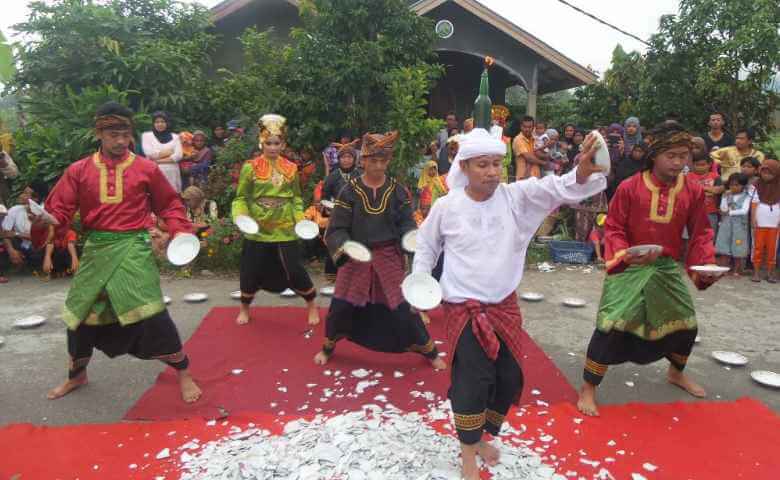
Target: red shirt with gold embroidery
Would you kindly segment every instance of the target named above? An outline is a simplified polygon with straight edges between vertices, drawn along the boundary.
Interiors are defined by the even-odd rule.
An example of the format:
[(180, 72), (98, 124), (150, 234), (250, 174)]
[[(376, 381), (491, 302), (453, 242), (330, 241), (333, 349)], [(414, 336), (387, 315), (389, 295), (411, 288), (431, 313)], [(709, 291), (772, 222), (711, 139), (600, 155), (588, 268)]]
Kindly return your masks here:
[[(689, 239), (687, 257), (683, 260), (687, 268), (697, 265), (711, 264), (715, 262), (715, 251), (713, 243), (713, 232), (707, 217), (704, 189), (694, 180), (680, 174), (675, 184), (666, 185), (648, 171), (637, 174), (621, 183), (609, 205), (609, 212), (605, 225), (605, 255), (608, 273), (619, 273), (628, 266), (622, 261), (626, 254), (626, 249), (632, 246), (647, 244), (655, 244), (663, 246), (663, 255), (681, 260), (683, 244), (683, 231), (687, 227)], [(699, 286), (697, 276), (689, 271), (691, 277)]]
[(164, 220), (172, 237), (179, 232), (192, 232), (192, 224), (187, 220), (184, 205), (155, 162), (128, 152), (121, 160), (113, 161), (97, 152), (70, 165), (57, 183), (45, 202), (45, 208), (59, 221), (60, 229), (69, 225), (78, 208), (84, 230), (120, 232), (147, 229), (151, 212)]

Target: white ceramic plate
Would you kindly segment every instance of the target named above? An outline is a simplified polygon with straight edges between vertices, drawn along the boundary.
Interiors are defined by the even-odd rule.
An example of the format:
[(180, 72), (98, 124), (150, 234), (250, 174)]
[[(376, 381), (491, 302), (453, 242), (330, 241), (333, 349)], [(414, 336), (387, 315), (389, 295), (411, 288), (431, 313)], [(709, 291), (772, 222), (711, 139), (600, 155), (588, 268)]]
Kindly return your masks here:
[(592, 133), (596, 137), (597, 149), (593, 160), (595, 164), (601, 167), (605, 168), (604, 175), (608, 175), (611, 167), (611, 162), (608, 148), (607, 144), (605, 140), (597, 130), (593, 130)]
[(297, 295), (296, 294), (293, 290), (288, 288), (289, 289), (287, 289), (280, 293), (280, 296), (285, 297), (294, 297)]
[(722, 351), (713, 351), (711, 355), (716, 360), (720, 362), (728, 365), (737, 366), (744, 366), (749, 362), (748, 358), (743, 355), (736, 352)]
[(335, 208), (335, 204), (333, 201), (327, 200), (322, 200), (321, 203), (322, 206), (328, 209), (332, 209)]
[(0, 346), (1, 346), (5, 343), (5, 339), (4, 337), (0, 337)]
[(531, 302), (537, 302), (541, 301), (545, 298), (543, 294), (534, 292), (526, 292), (522, 294), (521, 293), (521, 298), (526, 301)]
[(575, 308), (579, 308), (584, 307), (587, 303), (584, 299), (576, 298), (565, 298), (562, 302), (564, 306)]
[(170, 296), (164, 295), (163, 298), (165, 304), (168, 305), (170, 304), (172, 300)]
[(627, 249), (627, 254), (634, 256), (643, 256), (652, 253), (658, 252), (662, 252), (663, 248), (662, 246), (653, 244), (646, 244), (644, 245), (639, 245), (633, 246)]
[(46, 322), (46, 318), (42, 316), (38, 315), (33, 315), (23, 318), (19, 319), (14, 322), (13, 326), (17, 328), (33, 328), (41, 325)]
[(360, 243), (355, 241), (349, 240), (344, 243), (342, 247), (344, 252), (352, 259), (359, 262), (366, 263), (371, 262), (372, 256), (371, 251), (364, 245)]
[(194, 234), (180, 234), (173, 239), (169, 244), (167, 250), (167, 257), (171, 264), (178, 266), (183, 266), (193, 261), (198, 255), (200, 251), (200, 241)]
[(309, 220), (302, 220), (295, 225), (295, 233), (302, 239), (307, 240), (311, 240), (315, 238), (319, 235), (319, 229), (318, 225), (314, 222)]
[(241, 298), (241, 291), (239, 290), (237, 290), (229, 293), (231, 299), (240, 300)]
[(250, 217), (246, 215), (240, 215), (235, 218), (234, 223), (242, 233), (249, 234), (257, 234), (259, 231), (259, 225)]
[(324, 295), (325, 296), (333, 296), (335, 292), (335, 287), (333, 286), (324, 286), (319, 290), (320, 294)]
[(774, 372), (768, 371), (758, 370), (760, 371), (753, 371), (749, 374), (753, 380), (763, 385), (775, 388), (780, 388), (780, 374)]
[(401, 242), (402, 248), (406, 251), (413, 254), (416, 250), (417, 236), (418, 230), (415, 229), (408, 232), (403, 236)]
[(689, 268), (694, 272), (707, 273), (707, 274), (720, 275), (724, 274), (730, 270), (730, 268), (716, 265), (703, 265), (699, 266), (693, 266)]
[(697, 344), (701, 342), (702, 338), (700, 335), (697, 335), (695, 339), (695, 343)]
[(208, 295), (204, 293), (192, 293), (184, 296), (184, 301), (192, 303), (203, 302), (207, 300), (208, 299)]
[(415, 308), (422, 311), (430, 310), (436, 307), (441, 303), (442, 297), (442, 293), (440, 285), (431, 275), (424, 273), (414, 273), (407, 276), (402, 283), (401, 287), (404, 298)]
[(36, 217), (42, 216), (48, 224), (57, 225), (60, 223), (57, 220), (40, 205), (32, 199), (28, 199), (29, 204), (31, 213)]

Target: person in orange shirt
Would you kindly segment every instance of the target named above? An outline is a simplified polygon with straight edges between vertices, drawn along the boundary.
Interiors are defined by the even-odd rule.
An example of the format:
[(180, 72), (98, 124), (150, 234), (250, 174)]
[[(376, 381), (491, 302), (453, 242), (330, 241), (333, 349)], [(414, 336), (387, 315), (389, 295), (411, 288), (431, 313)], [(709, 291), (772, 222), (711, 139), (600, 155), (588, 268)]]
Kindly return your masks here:
[(545, 162), (537, 157), (534, 152), (534, 137), (533, 137), (535, 122), (533, 117), (526, 116), (522, 119), (521, 128), (521, 133), (515, 137), (512, 143), (512, 150), (515, 156), (516, 172), (516, 180), (522, 180), (531, 177), (541, 178), (541, 167)]

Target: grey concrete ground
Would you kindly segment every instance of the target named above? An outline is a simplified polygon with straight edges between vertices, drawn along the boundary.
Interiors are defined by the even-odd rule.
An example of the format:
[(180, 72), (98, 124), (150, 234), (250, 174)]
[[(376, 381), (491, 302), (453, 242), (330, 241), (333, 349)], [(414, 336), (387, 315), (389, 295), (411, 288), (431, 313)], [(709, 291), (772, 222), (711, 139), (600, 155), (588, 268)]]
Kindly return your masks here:
[[(98, 352), (90, 366), (90, 386), (57, 401), (47, 401), (46, 390), (63, 380), (66, 370), (65, 330), (59, 318), (68, 285), (67, 279), (45, 283), (35, 278), (14, 276), (9, 284), (0, 285), (0, 335), (6, 339), (0, 349), (0, 424), (23, 422), (54, 424), (112, 422), (121, 420), (124, 413), (152, 383), (162, 368), (162, 364), (123, 357), (110, 362)], [(731, 400), (746, 396), (759, 399), (780, 413), (780, 390), (771, 390), (757, 385), (749, 377), (750, 370), (765, 369), (780, 372), (780, 317), (777, 306), (780, 300), (780, 287), (765, 282), (757, 285), (744, 278), (737, 280), (728, 278), (708, 291), (695, 293), (702, 338), (689, 361), (688, 371), (708, 389), (711, 399)], [(588, 274), (560, 267), (555, 273), (541, 273), (529, 269), (519, 291), (539, 291), (547, 296), (545, 302), (521, 305), (525, 319), (525, 327), (575, 386), (579, 386), (583, 357), (592, 331), (603, 275), (598, 272)], [(690, 401), (691, 397), (664, 382), (665, 361), (646, 366), (626, 365), (611, 368), (600, 390), (600, 399), (605, 403)], [(185, 340), (191, 336), (208, 310), (215, 306), (237, 304), (226, 295), (237, 288), (237, 279), (200, 278), (192, 280), (164, 280), (164, 292), (174, 299), (170, 310)], [(747, 355), (751, 362), (746, 368), (724, 368), (709, 357), (712, 350), (735, 350)], [(39, 313), (50, 319), (44, 326), (31, 330), (18, 330), (11, 327), (14, 319)], [(256, 302), (266, 305), (303, 304), (299, 299), (287, 300), (274, 295), (259, 294)], [(570, 309), (559, 305), (565, 296), (579, 296), (590, 302), (584, 309)], [(188, 304), (181, 301), (183, 294), (204, 291), (212, 297), (204, 304)], [(315, 283), (322, 284), (322, 278), (315, 274)], [(327, 298), (321, 298), (322, 305), (327, 305)]]

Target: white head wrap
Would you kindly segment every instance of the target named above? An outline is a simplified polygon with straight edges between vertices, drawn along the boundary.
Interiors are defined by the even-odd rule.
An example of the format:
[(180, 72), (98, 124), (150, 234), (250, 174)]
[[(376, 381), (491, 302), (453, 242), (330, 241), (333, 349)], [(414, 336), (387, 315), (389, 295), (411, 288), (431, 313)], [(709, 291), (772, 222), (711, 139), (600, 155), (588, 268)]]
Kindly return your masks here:
[(448, 185), (450, 189), (463, 188), (468, 185), (468, 179), (466, 175), (462, 170), (460, 164), (461, 161), (487, 155), (503, 157), (506, 153), (506, 144), (500, 139), (494, 137), (484, 129), (480, 128), (476, 128), (467, 134), (462, 135), (459, 144), (459, 149), (457, 154), (453, 161), (446, 179)]

